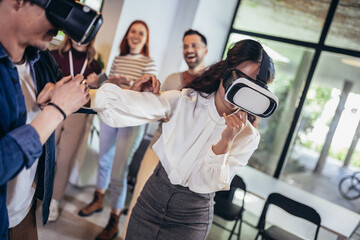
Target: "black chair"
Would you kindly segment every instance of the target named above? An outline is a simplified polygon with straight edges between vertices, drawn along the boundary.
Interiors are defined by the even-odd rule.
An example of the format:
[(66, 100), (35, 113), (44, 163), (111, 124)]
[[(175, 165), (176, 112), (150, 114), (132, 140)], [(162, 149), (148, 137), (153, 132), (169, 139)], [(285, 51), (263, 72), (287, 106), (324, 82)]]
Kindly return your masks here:
[[(215, 202), (214, 209), (214, 213), (220, 217), (228, 221), (235, 221), (233, 228), (231, 230), (220, 224), (215, 221), (212, 223), (230, 232), (229, 240), (230, 240), (234, 232), (237, 236), (238, 240), (240, 239), (242, 221), (242, 217), (244, 209), (244, 201), (246, 193), (246, 185), (242, 178), (236, 175), (233, 179), (230, 186), (230, 190), (226, 191), (221, 191), (217, 192), (214, 199), (216, 203)], [(232, 203), (232, 202), (236, 189), (241, 189), (243, 193), (242, 204), (241, 206)], [(239, 229), (237, 234), (235, 231), (236, 226), (239, 221)]]
[(278, 193), (271, 193), (268, 197), (266, 201), (261, 215), (257, 227), (259, 230), (256, 236), (255, 240), (257, 240), (259, 236), (266, 240), (301, 240), (302, 238), (294, 235), (275, 225), (265, 229), (266, 217), (267, 211), (270, 204), (276, 205), (288, 213), (297, 217), (305, 219), (317, 225), (315, 233), (314, 240), (316, 240), (318, 236), (319, 229), (321, 224), (321, 218), (317, 211), (310, 207), (304, 204), (298, 202)]

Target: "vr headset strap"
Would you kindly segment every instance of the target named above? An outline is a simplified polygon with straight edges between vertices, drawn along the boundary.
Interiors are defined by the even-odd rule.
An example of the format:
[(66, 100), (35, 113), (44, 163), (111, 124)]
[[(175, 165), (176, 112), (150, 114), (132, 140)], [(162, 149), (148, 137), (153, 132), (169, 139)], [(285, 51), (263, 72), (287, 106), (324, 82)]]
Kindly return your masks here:
[(260, 81), (262, 83), (266, 86), (268, 77), (268, 72), (270, 61), (270, 59), (267, 53), (263, 49), (263, 57), (261, 63), (260, 70), (256, 80)]
[(41, 6), (45, 8), (48, 6), (51, 1), (52, 0), (31, 0), (31, 2)]
[(222, 77), (223, 81), (223, 86), (225, 90), (226, 91), (230, 85), (231, 85), (233, 80), (234, 80), (233, 78), (228, 76), (228, 75), (232, 73), (231, 72), (228, 67), (228, 62), (227, 57), (224, 61), (223, 68), (223, 73)]

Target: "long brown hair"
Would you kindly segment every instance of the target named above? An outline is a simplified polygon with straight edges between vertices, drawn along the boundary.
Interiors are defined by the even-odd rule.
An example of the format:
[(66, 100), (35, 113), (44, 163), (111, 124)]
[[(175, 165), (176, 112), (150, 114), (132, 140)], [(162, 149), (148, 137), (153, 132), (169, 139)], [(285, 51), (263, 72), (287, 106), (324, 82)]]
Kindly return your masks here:
[[(200, 93), (201, 96), (205, 97), (209, 97), (210, 94), (217, 91), (219, 87), (224, 73), (226, 69), (224, 69), (226, 65), (225, 62), (226, 60), (229, 69), (234, 68), (240, 64), (246, 61), (252, 61), (250, 62), (260, 63), (262, 59), (264, 50), (260, 43), (253, 40), (247, 39), (235, 43), (232, 47), (227, 54), (227, 58), (216, 63), (210, 66), (203, 74), (199, 75), (191, 82), (184, 87), (187, 88), (191, 88)], [(267, 83), (270, 83), (274, 78), (275, 71), (272, 59), (270, 62), (268, 71), (269, 71)], [(256, 121), (256, 117), (248, 113), (248, 118), (252, 124)]]
[(149, 34), (149, 29), (147, 25), (144, 21), (140, 20), (136, 20), (132, 22), (128, 28), (120, 44), (120, 56), (124, 56), (130, 53), (130, 48), (127, 39), (128, 34), (131, 28), (134, 24), (141, 24), (145, 27), (147, 32), (147, 36), (146, 41), (141, 52), (141, 54), (148, 57), (150, 56), (149, 51), (149, 38), (150, 38)]
[[(71, 49), (72, 43), (71, 39), (67, 36), (65, 36), (65, 38), (61, 44), (59, 45), (58, 50), (59, 54), (61, 55), (67, 52)], [(86, 52), (88, 60), (88, 66), (90, 66), (91, 62), (94, 60), (96, 52), (94, 46), (94, 39), (87, 45), (87, 49)]]

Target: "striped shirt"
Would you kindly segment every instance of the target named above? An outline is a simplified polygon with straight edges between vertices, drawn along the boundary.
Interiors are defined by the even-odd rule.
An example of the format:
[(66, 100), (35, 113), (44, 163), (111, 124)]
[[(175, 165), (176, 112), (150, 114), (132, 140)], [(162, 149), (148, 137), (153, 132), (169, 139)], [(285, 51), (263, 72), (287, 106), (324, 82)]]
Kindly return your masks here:
[(157, 76), (157, 73), (155, 61), (149, 57), (147, 57), (141, 54), (131, 55), (133, 54), (128, 54), (124, 56), (116, 56), (111, 67), (110, 74), (109, 76), (117, 75), (121, 75), (127, 77), (131, 79), (131, 81), (134, 81), (144, 74), (151, 74)]

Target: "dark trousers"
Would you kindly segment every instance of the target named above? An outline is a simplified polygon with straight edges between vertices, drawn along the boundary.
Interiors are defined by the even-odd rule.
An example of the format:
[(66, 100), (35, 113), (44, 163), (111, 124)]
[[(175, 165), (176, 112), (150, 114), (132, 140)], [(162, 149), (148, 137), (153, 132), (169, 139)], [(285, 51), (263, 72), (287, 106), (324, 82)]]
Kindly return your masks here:
[(36, 200), (34, 200), (34, 201), (31, 208), (29, 212), (20, 224), (12, 228), (9, 228), (8, 235), (8, 240), (37, 240), (38, 238), (36, 220)]
[(145, 185), (135, 206), (132, 213), (127, 231), (126, 240), (139, 240), (143, 239), (150, 240), (167, 240), (194, 239), (198, 240), (205, 239), (209, 232), (213, 218), (214, 193), (208, 194), (199, 194), (191, 191), (189, 188), (171, 184), (164, 169), (160, 162)]

